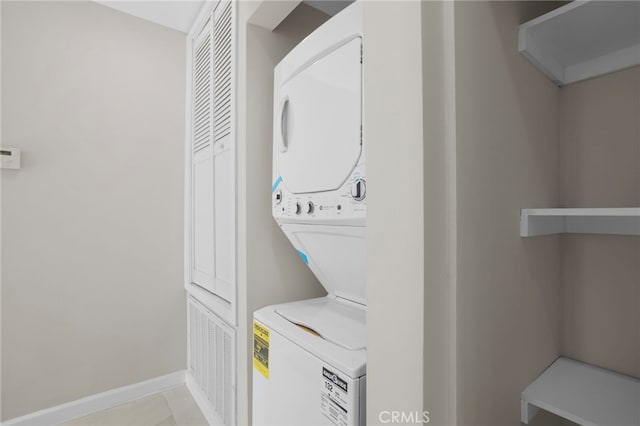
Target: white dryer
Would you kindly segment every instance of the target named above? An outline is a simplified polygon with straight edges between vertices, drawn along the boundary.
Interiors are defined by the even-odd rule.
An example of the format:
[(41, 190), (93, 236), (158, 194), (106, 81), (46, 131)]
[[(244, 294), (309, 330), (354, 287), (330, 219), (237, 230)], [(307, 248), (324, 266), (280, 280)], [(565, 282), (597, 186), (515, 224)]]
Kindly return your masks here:
[(273, 216), (301, 257), (328, 292), (327, 297), (267, 307), (254, 312), (253, 422), (257, 425), (365, 425), (366, 331), (365, 240), (366, 198), (365, 147), (362, 135), (362, 5), (357, 1), (329, 20), (296, 46), (275, 68), (274, 85), (274, 132), (272, 200)]

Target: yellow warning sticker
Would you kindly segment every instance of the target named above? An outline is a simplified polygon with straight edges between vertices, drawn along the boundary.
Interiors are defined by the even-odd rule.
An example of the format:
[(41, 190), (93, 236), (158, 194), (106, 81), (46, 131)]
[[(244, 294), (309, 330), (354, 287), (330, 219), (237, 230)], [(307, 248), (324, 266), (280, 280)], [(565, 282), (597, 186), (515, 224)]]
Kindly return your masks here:
[(269, 378), (269, 330), (264, 326), (254, 320), (253, 326), (254, 334), (254, 346), (253, 367), (267, 379)]

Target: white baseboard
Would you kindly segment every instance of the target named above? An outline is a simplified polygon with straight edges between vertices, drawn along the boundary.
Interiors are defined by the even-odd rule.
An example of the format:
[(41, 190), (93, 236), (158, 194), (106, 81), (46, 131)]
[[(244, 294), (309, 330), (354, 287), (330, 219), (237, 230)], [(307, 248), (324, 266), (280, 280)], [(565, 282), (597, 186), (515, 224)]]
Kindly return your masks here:
[(110, 408), (179, 386), (185, 383), (186, 371), (182, 370), (141, 382), (96, 394), (60, 405), (42, 410), (3, 422), (1, 426), (32, 426), (55, 425)]
[(210, 426), (217, 426), (224, 425), (223, 421), (220, 417), (214, 410), (211, 404), (204, 393), (199, 387), (191, 375), (187, 373), (186, 376), (186, 385), (191, 394), (204, 416)]

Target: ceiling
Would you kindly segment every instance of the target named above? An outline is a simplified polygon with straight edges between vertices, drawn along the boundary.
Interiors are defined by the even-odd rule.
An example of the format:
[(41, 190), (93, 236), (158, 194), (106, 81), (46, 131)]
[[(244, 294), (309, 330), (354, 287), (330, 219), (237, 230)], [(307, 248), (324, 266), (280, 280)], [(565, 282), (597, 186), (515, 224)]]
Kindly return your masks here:
[(202, 0), (141, 0), (137, 1), (115, 0), (93, 0), (100, 4), (120, 11), (185, 33), (187, 33), (202, 7), (205, 2)]
[(355, 0), (303, 0), (303, 2), (331, 16), (333, 16), (339, 12)]
[[(120, 0), (93, 0), (100, 4), (120, 11), (170, 28), (187, 33), (202, 7), (205, 2), (204, 0), (140, 0), (136, 1)], [(354, 0), (304, 0), (305, 3), (330, 15), (334, 15)]]

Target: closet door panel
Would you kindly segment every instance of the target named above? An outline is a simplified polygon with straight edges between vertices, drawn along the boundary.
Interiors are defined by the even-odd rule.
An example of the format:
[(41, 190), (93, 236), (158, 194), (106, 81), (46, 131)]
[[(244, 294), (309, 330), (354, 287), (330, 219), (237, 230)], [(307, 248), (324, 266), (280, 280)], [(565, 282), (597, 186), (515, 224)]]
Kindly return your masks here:
[(213, 34), (211, 20), (208, 20), (193, 43), (193, 65), (192, 76), (193, 80), (192, 111), (192, 139), (191, 204), (192, 215), (191, 220), (191, 281), (195, 284), (199, 285), (210, 291), (214, 291), (214, 280), (215, 270), (213, 241), (214, 237), (214, 195), (213, 191), (214, 173), (213, 136), (213, 86), (212, 82), (213, 70)]
[(212, 242), (214, 238), (214, 195), (212, 190), (213, 176), (213, 166), (214, 158), (209, 151), (209, 155), (194, 161), (193, 168), (192, 188), (193, 194), (192, 243), (192, 282), (213, 291), (214, 255)]
[(189, 35), (191, 42), (191, 85), (190, 104), (192, 116), (188, 143), (191, 150), (189, 195), (190, 213), (188, 220), (190, 281), (209, 292), (200, 296), (209, 300), (207, 306), (231, 324), (236, 324), (236, 175), (235, 113), (235, 64), (235, 3), (225, 0), (215, 2)]
[(214, 170), (214, 254), (214, 285), (216, 295), (234, 304), (235, 294), (235, 154), (233, 116), (233, 92), (234, 82), (232, 54), (233, 38), (233, 21), (232, 16), (233, 4), (227, 0), (217, 6), (214, 14), (213, 37), (213, 110)]
[(214, 212), (214, 225), (215, 232), (214, 236), (215, 258), (214, 262), (215, 276), (215, 293), (226, 300), (231, 301), (233, 287), (235, 266), (234, 262), (235, 244), (235, 223), (234, 219), (235, 211), (234, 183), (233, 166), (234, 159), (232, 150), (222, 144), (223, 148), (215, 155), (214, 166), (215, 173), (214, 184), (215, 203)]

